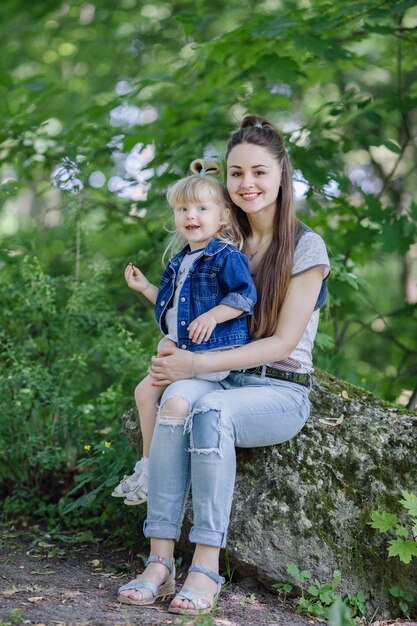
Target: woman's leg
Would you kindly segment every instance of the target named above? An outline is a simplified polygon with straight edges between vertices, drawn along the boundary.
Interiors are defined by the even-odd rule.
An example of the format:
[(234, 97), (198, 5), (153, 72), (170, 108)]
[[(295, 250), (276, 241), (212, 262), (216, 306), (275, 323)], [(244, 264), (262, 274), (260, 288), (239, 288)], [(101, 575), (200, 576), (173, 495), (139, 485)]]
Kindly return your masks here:
[[(271, 384), (264, 379), (235, 374), (227, 379), (244, 386), (237, 388), (211, 392), (195, 404), (191, 423), (191, 465), (194, 523), (189, 539), (197, 544), (193, 562), (210, 568), (210, 549), (219, 552), (219, 548), (225, 546), (233, 495), (236, 469), (235, 447), (257, 447), (280, 443), (290, 439), (301, 429), (308, 417), (310, 409), (307, 390), (293, 383)], [(216, 592), (215, 585), (203, 575), (194, 573), (187, 577), (184, 586), (208, 598)], [(187, 610), (193, 608), (192, 603), (176, 596), (170, 605)]]
[(195, 404), (190, 442), (194, 524), (190, 534), (190, 540), (196, 543), (221, 547), (225, 547), (234, 487), (236, 468), (235, 447), (258, 447), (281, 443), (294, 437), (304, 425), (310, 413), (310, 405), (307, 389), (291, 382), (281, 381), (271, 384), (265, 379), (237, 374), (231, 378), (246, 386), (208, 394)]
[[(169, 572), (166, 566), (157, 562), (148, 564), (142, 574), (137, 577), (140, 580), (146, 581), (148, 583), (152, 583), (158, 587), (167, 579)], [(173, 562), (174, 541), (172, 540), (157, 539), (151, 540), (150, 556), (156, 556), (165, 558)], [(152, 596), (152, 592), (148, 589), (136, 590), (131, 589), (131, 590), (120, 591), (120, 596), (128, 598), (131, 600), (138, 601)]]
[[(144, 526), (144, 535), (151, 538), (151, 555), (172, 559), (175, 539), (179, 538), (187, 495), (189, 490), (190, 478), (189, 434), (184, 432), (184, 426), (192, 407), (199, 397), (210, 391), (220, 388), (220, 384), (201, 380), (191, 380), (176, 382), (168, 387), (161, 398), (161, 407), (158, 414), (150, 451), (150, 475), (148, 495), (148, 514)], [(167, 578), (167, 567), (158, 563), (150, 563), (139, 577), (145, 581), (159, 585)], [(128, 589), (120, 594), (133, 600), (140, 600), (152, 593), (147, 590), (136, 591)]]
[(189, 433), (185, 431), (184, 426), (191, 413), (193, 406), (198, 399), (211, 391), (222, 388), (219, 383), (195, 379), (176, 382), (170, 385), (163, 394), (150, 450), (150, 470), (148, 492), (148, 507), (147, 518), (144, 525), (144, 533), (146, 537), (169, 539), (178, 539), (180, 534), (186, 500), (190, 483), (190, 472)]

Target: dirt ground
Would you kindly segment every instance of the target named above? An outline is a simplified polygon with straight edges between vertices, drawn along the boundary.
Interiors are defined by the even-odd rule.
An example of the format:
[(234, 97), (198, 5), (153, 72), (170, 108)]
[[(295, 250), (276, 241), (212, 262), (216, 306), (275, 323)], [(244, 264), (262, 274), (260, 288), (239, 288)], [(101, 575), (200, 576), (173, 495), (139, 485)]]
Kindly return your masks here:
[[(243, 579), (226, 587), (221, 595), (215, 619), (195, 620), (167, 613), (167, 602), (159, 602), (151, 607), (130, 607), (117, 602), (116, 592), (118, 587), (134, 577), (134, 571), (142, 569), (142, 560), (135, 561), (123, 550), (84, 543), (67, 543), (45, 538), (33, 538), (33, 534), (21, 530), (1, 528), (0, 552), (0, 626), (28, 624), (63, 626), (99, 626), (103, 625), (120, 626), (139, 625), (143, 626), (199, 624), (203, 626), (248, 626), (253, 625), (298, 626), (319, 625), (318, 620), (296, 614), (290, 601), (283, 602), (281, 598), (265, 589), (252, 579)], [(185, 576), (186, 567), (180, 567), (178, 577), (178, 588)]]

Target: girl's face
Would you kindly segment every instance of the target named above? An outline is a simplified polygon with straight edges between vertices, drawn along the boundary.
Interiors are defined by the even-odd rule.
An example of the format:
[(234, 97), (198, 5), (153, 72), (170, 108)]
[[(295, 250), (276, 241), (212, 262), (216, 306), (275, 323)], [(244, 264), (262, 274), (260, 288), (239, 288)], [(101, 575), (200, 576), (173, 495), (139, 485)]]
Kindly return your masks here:
[(276, 202), (281, 182), (281, 167), (276, 160), (266, 148), (253, 144), (244, 143), (234, 147), (229, 154), (227, 161), (227, 188), (233, 202), (247, 214), (253, 215), (261, 212), (275, 214)]
[(212, 237), (217, 234), (227, 218), (227, 208), (213, 200), (208, 190), (204, 190), (200, 195), (199, 202), (186, 205), (181, 205), (174, 208), (174, 212), (175, 224), (177, 232), (187, 240), (192, 251), (205, 247)]

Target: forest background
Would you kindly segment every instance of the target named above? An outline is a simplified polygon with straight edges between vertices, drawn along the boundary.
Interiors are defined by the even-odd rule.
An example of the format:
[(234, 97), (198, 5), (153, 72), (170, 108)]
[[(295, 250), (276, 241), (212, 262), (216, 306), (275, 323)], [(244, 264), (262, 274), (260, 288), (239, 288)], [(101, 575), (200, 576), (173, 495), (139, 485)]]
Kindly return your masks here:
[(298, 216), (325, 238), (331, 258), (330, 302), (327, 316), (323, 314), (315, 349), (315, 365), (387, 399), (415, 409), (417, 398), (417, 290), (416, 201), (417, 7), (413, 1), (241, 0), (196, 0), (44, 1), (2, 0), (0, 7), (1, 58), (0, 63), (0, 199), (0, 340), (1, 344), (0, 417), (0, 487), (2, 519), (36, 516), (63, 527), (99, 523), (117, 536), (128, 522), (138, 523), (143, 507), (127, 509), (108, 496), (112, 487), (133, 464), (134, 457), (121, 430), (120, 415), (133, 405), (133, 388), (145, 373), (159, 336), (151, 305), (126, 288), (123, 269), (132, 260), (157, 284), (161, 272), (161, 256), (169, 235), (170, 213), (165, 200), (166, 185), (186, 173), (191, 159), (204, 154), (223, 156), (226, 139), (247, 112), (267, 116), (284, 131), (293, 165)]

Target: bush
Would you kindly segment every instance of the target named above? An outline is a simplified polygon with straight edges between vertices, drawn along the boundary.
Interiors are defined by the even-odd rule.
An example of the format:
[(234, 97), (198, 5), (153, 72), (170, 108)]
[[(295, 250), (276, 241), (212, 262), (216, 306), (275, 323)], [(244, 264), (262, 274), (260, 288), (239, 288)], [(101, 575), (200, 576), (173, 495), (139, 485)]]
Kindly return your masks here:
[[(114, 305), (110, 303), (105, 286), (108, 278), (109, 269), (89, 267), (85, 278), (77, 281), (67, 276), (52, 277), (46, 273), (37, 258), (26, 256), (13, 259), (4, 263), (0, 273), (0, 338), (2, 357), (0, 389), (0, 493), (7, 501), (7, 510), (13, 514), (53, 516), (62, 515), (65, 496), (77, 486), (77, 496), (84, 496), (91, 516), (91, 505), (98, 495), (107, 495), (121, 473), (133, 463), (134, 458), (121, 431), (119, 416), (131, 406), (134, 386), (146, 370), (149, 358), (140, 341), (129, 328), (129, 320), (122, 314), (115, 317)], [(67, 512), (71, 509), (67, 498)]]

